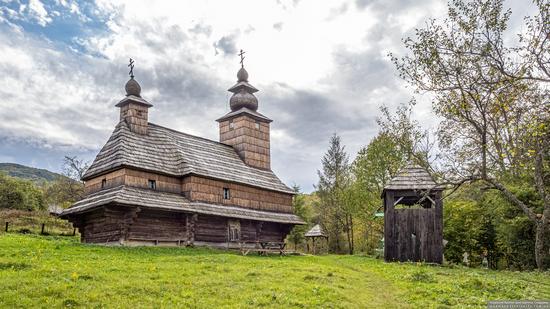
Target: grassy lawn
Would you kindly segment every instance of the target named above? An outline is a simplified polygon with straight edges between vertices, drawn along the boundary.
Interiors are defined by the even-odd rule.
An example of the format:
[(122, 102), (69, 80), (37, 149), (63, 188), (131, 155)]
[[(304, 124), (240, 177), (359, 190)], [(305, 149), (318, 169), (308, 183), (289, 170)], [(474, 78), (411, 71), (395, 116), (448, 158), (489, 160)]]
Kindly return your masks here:
[(44, 233), (52, 235), (59, 235), (63, 234), (72, 236), (73, 230), (72, 224), (66, 220), (62, 220), (51, 215), (46, 211), (28, 211), (8, 209), (0, 209), (0, 220), (1, 228), (0, 233), (4, 232), (5, 228), (5, 223), (8, 222), (8, 230), (12, 232), (27, 233), (32, 233), (36, 234), (40, 233), (42, 224), (45, 225)]
[(78, 238), (11, 234), (0, 234), (0, 307), (88, 307), (92, 308), (115, 307), (148, 308), (176, 307), (207, 308), (255, 308), (259, 307), (278, 308), (315, 308), (416, 307), (420, 308), (456, 306), (485, 307), (487, 301), (493, 299), (550, 299), (550, 273), (510, 272), (396, 263), (388, 263), (368, 257), (354, 256), (241, 256), (231, 252), (198, 248), (108, 247), (79, 244)]

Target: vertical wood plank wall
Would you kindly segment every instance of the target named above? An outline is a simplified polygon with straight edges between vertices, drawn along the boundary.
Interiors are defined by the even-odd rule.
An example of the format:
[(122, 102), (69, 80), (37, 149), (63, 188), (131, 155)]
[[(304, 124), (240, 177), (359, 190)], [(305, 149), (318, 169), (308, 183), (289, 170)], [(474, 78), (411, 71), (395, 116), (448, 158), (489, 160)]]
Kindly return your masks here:
[(385, 194), (384, 239), (385, 250), (384, 255), (386, 261), (421, 261), (437, 263), (442, 263), (443, 251), (443, 220), (442, 211), (441, 192), (437, 192), (435, 198), (436, 203), (434, 207), (423, 209), (395, 209), (394, 204), (395, 197), (394, 192), (390, 191)]

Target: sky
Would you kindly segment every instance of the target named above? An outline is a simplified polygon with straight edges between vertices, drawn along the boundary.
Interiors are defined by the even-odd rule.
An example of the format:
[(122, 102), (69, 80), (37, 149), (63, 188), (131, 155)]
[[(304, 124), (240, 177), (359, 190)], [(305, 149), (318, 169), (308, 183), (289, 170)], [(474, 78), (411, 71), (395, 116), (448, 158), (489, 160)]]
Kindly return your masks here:
[[(12, 162), (55, 171), (61, 171), (64, 155), (75, 156), (91, 161), (107, 140), (119, 119), (119, 111), (114, 105), (125, 96), (124, 86), (128, 78), (128, 57), (135, 60), (135, 77), (142, 87), (142, 96), (154, 105), (149, 112), (149, 121), (166, 127), (218, 141), (218, 126), (215, 120), (229, 111), (229, 89), (236, 81), (236, 74), (240, 66), (237, 54), (241, 48), (246, 52), (245, 64), (251, 84), (258, 88), (259, 112), (274, 120), (271, 124), (271, 147), (272, 169), (288, 185), (299, 184), (304, 192), (312, 192), (331, 135), (335, 133), (341, 136), (351, 160), (379, 132), (376, 123), (380, 106), (385, 105), (392, 109), (416, 96), (418, 102), (412, 116), (432, 132), (437, 126), (437, 118), (432, 114), (427, 94), (415, 94), (397, 75), (387, 53), (404, 54), (402, 38), (414, 35), (414, 29), (423, 26), (428, 18), (443, 18), (447, 10), (446, 0), (344, 0), (186, 1), (142, 1), (0, 0), (0, 162)], [(532, 11), (528, 1), (509, 0), (504, 3), (512, 9), (510, 34), (523, 28), (523, 17)]]

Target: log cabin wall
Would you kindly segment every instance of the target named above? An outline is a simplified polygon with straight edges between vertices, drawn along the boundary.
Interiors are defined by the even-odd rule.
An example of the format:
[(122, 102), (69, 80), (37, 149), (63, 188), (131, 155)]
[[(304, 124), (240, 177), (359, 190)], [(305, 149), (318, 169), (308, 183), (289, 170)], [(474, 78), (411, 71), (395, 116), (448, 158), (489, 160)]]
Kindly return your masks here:
[(263, 222), (260, 234), (259, 241), (264, 242), (283, 242), (290, 229), (284, 225), (272, 222)]
[(186, 230), (187, 221), (186, 214), (181, 213), (144, 209), (137, 213), (137, 215), (135, 219), (128, 228), (129, 232), (127, 238), (128, 241), (141, 241), (156, 242), (160, 241), (177, 242), (179, 241), (183, 243), (187, 240), (187, 228)]
[(81, 218), (79, 219), (78, 228), (81, 235), (81, 241), (87, 243), (114, 243), (120, 241), (123, 232), (121, 224), (123, 220), (126, 210), (123, 208), (118, 209), (113, 207), (103, 207), (86, 214)]
[[(122, 185), (126, 185), (134, 187), (144, 188), (148, 188), (148, 180), (155, 180), (156, 184), (156, 190), (164, 192), (181, 193), (181, 178), (166, 176), (148, 172), (140, 171), (128, 168), (123, 168), (97, 177), (96, 177), (85, 182), (85, 193), (90, 194), (105, 189), (111, 188)], [(105, 178), (106, 182), (102, 188), (102, 183)]]
[[(127, 207), (119, 205), (108, 205), (78, 217), (69, 218), (78, 229), (81, 234), (81, 242), (88, 243), (123, 244), (134, 245), (161, 245), (178, 246), (191, 245), (195, 243), (228, 248), (232, 247), (237, 248), (241, 242), (253, 243), (258, 242), (282, 242), (290, 230), (290, 226), (278, 223), (228, 218), (219, 216), (199, 215), (149, 209), (141, 209), (137, 207)], [(228, 221), (240, 221), (240, 238), (235, 241), (229, 241)]]
[[(188, 176), (182, 180), (182, 190), (187, 198), (193, 201), (197, 201), (236, 206), (259, 210), (289, 213), (293, 213), (292, 204), (292, 195), (290, 194), (271, 191), (238, 184), (209, 179), (197, 176)], [(230, 199), (224, 199), (223, 192), (224, 187), (230, 189)]]
[(206, 242), (223, 243), (227, 242), (228, 236), (228, 218), (215, 216), (198, 215), (197, 222), (195, 234), (195, 241), (202, 242)]
[(256, 237), (257, 237), (258, 225), (259, 222), (255, 221), (245, 220), (241, 220), (241, 240), (244, 242), (254, 242), (258, 240)]

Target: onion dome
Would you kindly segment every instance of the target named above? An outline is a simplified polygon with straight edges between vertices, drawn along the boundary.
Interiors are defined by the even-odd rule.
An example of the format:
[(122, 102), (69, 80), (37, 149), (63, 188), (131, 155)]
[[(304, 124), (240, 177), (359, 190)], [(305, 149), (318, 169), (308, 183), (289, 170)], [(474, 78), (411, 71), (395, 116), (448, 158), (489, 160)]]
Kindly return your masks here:
[(254, 87), (248, 83), (248, 73), (244, 67), (241, 67), (237, 74), (238, 82), (227, 91), (229, 91), (234, 93), (230, 99), (230, 107), (232, 111), (236, 111), (242, 108), (247, 108), (254, 111), (258, 110), (258, 99), (252, 94), (259, 90)]
[(127, 96), (134, 95), (132, 96), (142, 97), (140, 96), (141, 90), (141, 88), (138, 82), (132, 77), (125, 85), (126, 95)]
[(237, 74), (238, 80), (239, 82), (244, 81), (244, 82), (248, 82), (248, 73), (244, 67), (241, 67)]
[(258, 109), (258, 101), (256, 97), (252, 94), (248, 92), (247, 92), (243, 89), (240, 90), (240, 91), (234, 94), (233, 95), (230, 99), (230, 106), (233, 111), (237, 110), (241, 108), (245, 107), (254, 111)]

